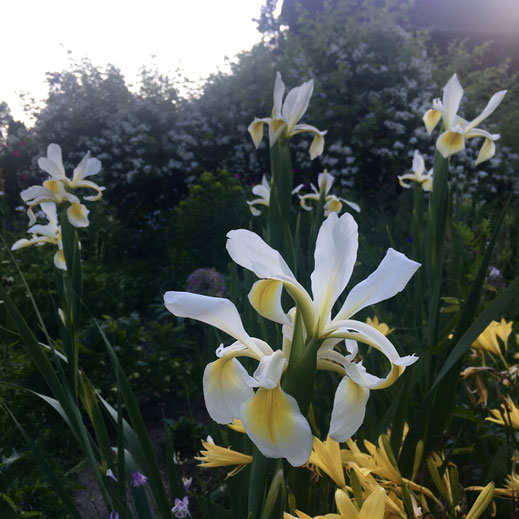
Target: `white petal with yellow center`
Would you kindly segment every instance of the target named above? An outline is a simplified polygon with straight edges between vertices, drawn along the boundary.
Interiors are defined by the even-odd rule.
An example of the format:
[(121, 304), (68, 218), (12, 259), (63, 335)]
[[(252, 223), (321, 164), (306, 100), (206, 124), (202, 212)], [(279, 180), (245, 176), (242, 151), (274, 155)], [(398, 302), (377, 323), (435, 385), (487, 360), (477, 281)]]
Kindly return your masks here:
[(434, 109), (430, 109), (426, 111), (423, 117), (424, 122), (428, 133), (430, 135), (442, 117), (441, 111)]
[(460, 127), (454, 127), (454, 129), (443, 132), (438, 138), (436, 142), (436, 146), (438, 150), (445, 159), (456, 153), (465, 149), (465, 141), (463, 131)]
[(65, 258), (63, 250), (59, 250), (55, 253), (54, 258), (54, 263), (57, 268), (63, 270), (67, 270)]
[(338, 442), (343, 442), (350, 438), (359, 428), (364, 420), (366, 404), (369, 397), (369, 390), (357, 384), (345, 375), (341, 381), (337, 389), (335, 394), (330, 425), (329, 436), (334, 440)]
[(249, 301), (255, 310), (264, 317), (280, 324), (291, 324), (290, 320), (283, 310), (281, 303), (281, 298), (283, 285), (280, 281), (273, 279), (266, 279), (255, 282), (249, 294)]
[(254, 394), (252, 387), (253, 380), (240, 363), (234, 358), (225, 356), (207, 365), (204, 371), (203, 382), (203, 390), (206, 407), (212, 419), (218, 423), (222, 424), (231, 423), (235, 419), (240, 418), (240, 411), (241, 407), (245, 402), (250, 401)]
[(77, 202), (73, 202), (67, 209), (67, 216), (69, 221), (73, 226), (78, 227), (87, 227), (89, 224), (88, 217), (89, 211), (86, 207), (81, 204)]
[(248, 435), (264, 456), (272, 458), (286, 458), (292, 466), (301, 466), (307, 462), (312, 450), (312, 435), (310, 427), (306, 419), (301, 413), (295, 399), (283, 391), (278, 384), (274, 389), (259, 388), (251, 401), (243, 405), (241, 411), (241, 420)]

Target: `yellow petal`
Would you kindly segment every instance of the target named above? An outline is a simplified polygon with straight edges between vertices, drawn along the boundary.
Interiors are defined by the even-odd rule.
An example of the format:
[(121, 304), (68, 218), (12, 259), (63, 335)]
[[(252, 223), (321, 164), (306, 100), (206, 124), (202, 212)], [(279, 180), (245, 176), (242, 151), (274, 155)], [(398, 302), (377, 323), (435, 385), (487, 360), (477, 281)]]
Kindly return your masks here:
[(359, 513), (356, 507), (352, 502), (347, 493), (342, 490), (338, 489), (335, 494), (335, 499), (338, 511), (342, 517), (350, 519), (359, 519)]
[(378, 485), (375, 489), (364, 502), (359, 515), (359, 519), (383, 519), (384, 515), (385, 507), (385, 492), (383, 488)]

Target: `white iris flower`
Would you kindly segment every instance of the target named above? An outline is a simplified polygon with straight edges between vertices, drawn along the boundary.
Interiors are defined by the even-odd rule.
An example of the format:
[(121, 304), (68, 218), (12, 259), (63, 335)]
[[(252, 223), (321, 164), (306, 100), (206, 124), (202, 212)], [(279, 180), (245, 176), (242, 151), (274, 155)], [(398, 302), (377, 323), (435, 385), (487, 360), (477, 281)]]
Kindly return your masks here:
[(434, 99), (432, 108), (425, 113), (423, 119), (427, 130), (430, 135), (439, 121), (443, 121), (444, 130), (437, 139), (436, 146), (445, 159), (465, 148), (465, 140), (476, 137), (483, 137), (484, 141), (475, 164), (475, 166), (491, 158), (495, 153), (495, 146), (494, 142), (500, 138), (500, 134), (492, 134), (475, 126), (492, 114), (502, 101), (507, 91), (503, 90), (494, 94), (481, 114), (470, 122), (457, 115), (459, 107), (463, 94), (463, 89), (455, 73), (443, 88), (443, 99)]
[(58, 249), (54, 256), (54, 264), (58, 269), (66, 270), (66, 265), (63, 248), (61, 233), (61, 229), (58, 223), (56, 205), (51, 202), (42, 202), (41, 208), (48, 221), (46, 225), (37, 224), (30, 227), (27, 232), (33, 235), (29, 240), (24, 238), (17, 241), (12, 245), (11, 250), (16, 250), (30, 246), (35, 245), (39, 246), (48, 243), (58, 246)]
[[(347, 213), (340, 218), (332, 212), (323, 223), (319, 232), (314, 255), (315, 267), (311, 277), (312, 297), (297, 280), (279, 253), (268, 245), (255, 233), (245, 230), (230, 231), (228, 235), (227, 250), (235, 262), (255, 273), (261, 279), (254, 284), (249, 295), (249, 300), (258, 313), (267, 318), (284, 325), (284, 336), (290, 336), (293, 325), (293, 311), (284, 314), (281, 303), (281, 291), (283, 286), (297, 305), (302, 314), (308, 336), (318, 336), (321, 344), (317, 357), (317, 368), (338, 372), (342, 377), (335, 396), (329, 434), (332, 439), (343, 442), (356, 432), (364, 418), (366, 403), (371, 389), (382, 389), (394, 383), (408, 365), (418, 360), (414, 355), (400, 357), (392, 343), (380, 332), (366, 323), (351, 319), (354, 314), (366, 307), (394, 296), (403, 289), (420, 265), (398, 252), (390, 248), (377, 269), (363, 281), (351, 289), (339, 312), (331, 319), (331, 310), (350, 279), (357, 256), (358, 240), (357, 224), (351, 215)], [(355, 362), (358, 351), (358, 342), (366, 344), (383, 354), (391, 364), (390, 372), (382, 379), (367, 372), (361, 362)], [(346, 340), (347, 355), (343, 355), (333, 348)]]
[[(263, 454), (268, 457), (285, 457), (294, 467), (306, 463), (312, 450), (312, 434), (307, 420), (301, 413), (296, 400), (281, 389), (280, 382), (289, 360), (294, 324), (295, 307), (286, 314), (281, 306), (281, 293), (284, 286), (301, 311), (308, 336), (318, 336), (320, 343), (317, 358), (317, 368), (337, 372), (342, 378), (335, 395), (329, 434), (335, 441), (344, 441), (357, 431), (364, 418), (366, 403), (371, 389), (381, 389), (394, 383), (406, 367), (417, 360), (415, 355), (400, 357), (392, 343), (380, 332), (368, 324), (350, 319), (360, 309), (391, 297), (403, 289), (420, 265), (390, 248), (376, 271), (351, 290), (340, 311), (331, 319), (331, 309), (349, 281), (356, 258), (358, 243), (357, 224), (349, 213), (338, 218), (333, 212), (322, 225), (316, 243), (314, 272), (311, 277), (313, 299), (295, 277), (279, 253), (266, 244), (257, 234), (243, 229), (228, 232), (227, 250), (235, 262), (252, 271), (262, 279), (254, 284), (249, 296), (252, 306), (263, 316), (283, 325), (283, 347), (275, 351), (264, 341), (249, 336), (244, 328), (236, 308), (230, 300), (180, 292), (167, 292), (164, 297), (166, 308), (177, 316), (195, 319), (214, 326), (232, 336), (236, 341), (231, 346), (217, 348), (218, 359), (206, 367), (203, 381), (205, 402), (209, 413), (214, 420), (224, 425), (240, 418), (247, 433)], [(359, 341), (382, 353), (391, 363), (390, 371), (383, 379), (368, 373), (361, 362), (355, 362)], [(260, 362), (252, 377), (236, 358), (248, 357)], [(345, 356), (333, 348), (344, 341), (348, 352)]]
[[(309, 211), (313, 208), (305, 203), (309, 200), (319, 201), (321, 194), (324, 193), (325, 200), (324, 211), (324, 216), (327, 217), (331, 212), (340, 213), (342, 210), (343, 203), (344, 203), (359, 213), (361, 208), (355, 203), (329, 193), (334, 182), (334, 177), (325, 170), (318, 175), (318, 190), (312, 183), (311, 186), (313, 193), (300, 196), (300, 204), (303, 209)], [(303, 186), (300, 184), (299, 188)]]
[(282, 135), (287, 138), (300, 133), (311, 132), (314, 136), (309, 151), (311, 160), (322, 154), (324, 147), (324, 136), (327, 131), (321, 131), (313, 126), (306, 124), (298, 124), (300, 120), (308, 109), (309, 101), (313, 91), (313, 80), (303, 83), (301, 86), (291, 89), (283, 104), (283, 97), (285, 90), (285, 86), (282, 80), (279, 72), (277, 72), (274, 88), (274, 104), (271, 118), (255, 118), (253, 122), (249, 125), (248, 130), (252, 138), (255, 147), (258, 148), (263, 138), (263, 125), (267, 123), (269, 130), (269, 139), (271, 148)]
[(433, 168), (430, 169), (429, 172), (425, 172), (425, 163), (423, 158), (416, 149), (414, 152), (412, 167), (413, 174), (410, 173), (398, 176), (399, 183), (404, 188), (410, 188), (411, 186), (410, 182), (414, 182), (419, 183), (424, 191), (429, 192), (432, 190), (433, 182)]
[(38, 164), (42, 170), (49, 174), (49, 179), (44, 182), (42, 186), (36, 185), (28, 188), (21, 192), (21, 198), (29, 205), (28, 214), (31, 225), (36, 221), (32, 208), (37, 205), (47, 202), (53, 202), (59, 205), (64, 202), (70, 202), (70, 206), (67, 210), (67, 215), (70, 223), (76, 227), (85, 227), (89, 225), (88, 216), (89, 211), (84, 205), (80, 203), (80, 199), (69, 191), (79, 188), (93, 189), (98, 194), (84, 197), (88, 201), (100, 200), (104, 188), (85, 178), (97, 174), (101, 169), (101, 162), (96, 158), (90, 158), (89, 152), (85, 155), (79, 164), (74, 170), (72, 180), (66, 176), (63, 164), (61, 148), (56, 144), (50, 144), (47, 149), (47, 157), (38, 158)]

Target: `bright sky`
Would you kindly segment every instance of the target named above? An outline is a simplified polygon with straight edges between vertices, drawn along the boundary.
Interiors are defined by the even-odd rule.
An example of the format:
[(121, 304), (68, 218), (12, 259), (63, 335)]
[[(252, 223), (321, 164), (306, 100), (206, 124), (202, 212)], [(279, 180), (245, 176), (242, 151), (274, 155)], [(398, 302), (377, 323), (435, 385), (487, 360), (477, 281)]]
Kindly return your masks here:
[(121, 69), (129, 82), (133, 82), (140, 66), (153, 62), (162, 73), (172, 72), (180, 65), (188, 78), (196, 80), (225, 66), (225, 56), (231, 58), (240, 51), (250, 48), (262, 38), (251, 18), (258, 18), (264, 0), (93, 0), (84, 3), (74, 0), (11, 0), (2, 3), (2, 27), (0, 41), (2, 70), (0, 82), (0, 100), (8, 103), (15, 118), (23, 119), (23, 112), (16, 91), (26, 91), (38, 99), (44, 98), (46, 93), (45, 72), (66, 69), (68, 50), (77, 59), (87, 55), (95, 65), (105, 66), (109, 62)]

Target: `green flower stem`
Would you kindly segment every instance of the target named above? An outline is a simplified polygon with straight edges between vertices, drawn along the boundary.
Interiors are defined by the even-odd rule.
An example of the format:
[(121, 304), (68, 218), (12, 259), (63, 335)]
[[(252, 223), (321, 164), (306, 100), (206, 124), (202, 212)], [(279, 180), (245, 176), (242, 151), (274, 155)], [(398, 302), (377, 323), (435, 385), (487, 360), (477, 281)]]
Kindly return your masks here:
[(63, 340), (66, 354), (69, 362), (71, 384), (73, 389), (73, 393), (77, 399), (78, 394), (79, 382), (78, 378), (79, 372), (79, 328), (82, 292), (82, 281), (80, 251), (79, 241), (76, 229), (69, 221), (65, 209), (61, 209), (59, 216), (60, 224), (62, 232), (62, 238), (64, 255), (67, 266), (67, 270), (62, 277), (62, 287), (61, 291), (62, 299), (62, 310), (65, 316)]
[(268, 212), (267, 227), (267, 241), (273, 248), (279, 251), (292, 269), (296, 269), (296, 261), (292, 235), (290, 228), (293, 182), (293, 177), (290, 153), (287, 140), (281, 137), (270, 149), (271, 172), (272, 176), (271, 183), (271, 192)]
[[(411, 229), (411, 234), (413, 241), (413, 258), (423, 265), (425, 256), (424, 245), (424, 193), (421, 185), (417, 183), (413, 183), (413, 217)], [(413, 280), (414, 292), (413, 317), (418, 342), (421, 342), (423, 336), (421, 332), (424, 321), (423, 303), (424, 285), (424, 271), (421, 267), (416, 273)]]
[(428, 346), (433, 347), (438, 341), (438, 320), (445, 248), (446, 229), (449, 218), (449, 211), (450, 205), (449, 201), (448, 174), (448, 160), (443, 158), (440, 153), (436, 151), (434, 163), (434, 171), (433, 176), (434, 180), (433, 189), (429, 202), (429, 218), (426, 237), (426, 249), (425, 262), (428, 285), (429, 299), (428, 326)]

